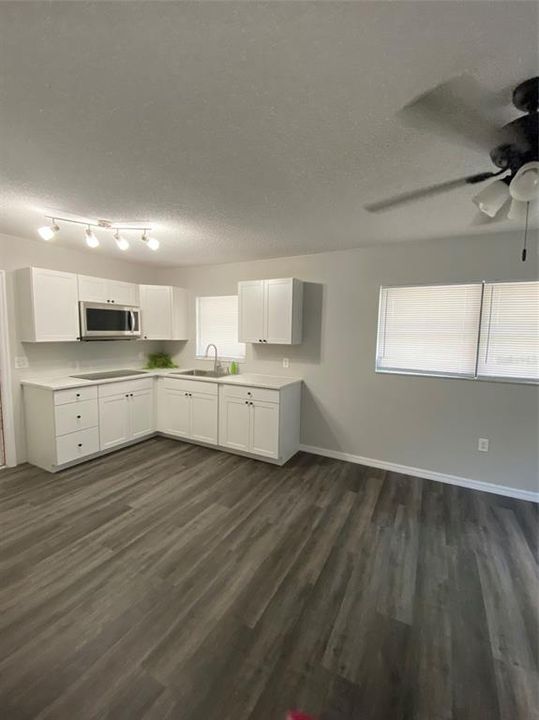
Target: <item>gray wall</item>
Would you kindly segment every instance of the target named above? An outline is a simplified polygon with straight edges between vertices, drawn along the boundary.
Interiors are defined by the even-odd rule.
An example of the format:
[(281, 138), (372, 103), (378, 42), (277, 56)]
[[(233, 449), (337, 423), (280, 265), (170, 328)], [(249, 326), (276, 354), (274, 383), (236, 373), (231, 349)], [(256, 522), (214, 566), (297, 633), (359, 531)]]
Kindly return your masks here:
[[(76, 369), (91, 369), (108, 366), (124, 367), (139, 366), (143, 363), (145, 354), (157, 348), (161, 344), (146, 342), (135, 343), (117, 342), (74, 343), (22, 343), (18, 339), (14, 295), (14, 278), (13, 271), (21, 267), (34, 266), (139, 283), (159, 282), (159, 272), (153, 267), (105, 257), (96, 252), (61, 247), (52, 242), (46, 243), (40, 240), (29, 240), (0, 234), (0, 269), (6, 271), (8, 303), (8, 315), (14, 409), (16, 452), (17, 463), (26, 460), (25, 435), (24, 431), (20, 382), (22, 378), (41, 374), (54, 375), (68, 374)], [(20, 370), (15, 369), (15, 356), (26, 355), (29, 363), (28, 369)]]
[[(379, 286), (385, 284), (457, 282), (483, 280), (535, 279), (537, 275), (537, 236), (535, 232), (526, 265), (520, 261), (521, 234), (486, 235), (419, 243), (406, 243), (321, 254), (212, 266), (162, 270), (162, 281), (190, 288), (194, 295), (235, 293), (237, 280), (290, 276), (305, 280), (304, 309), (304, 342), (296, 347), (248, 345), (246, 361), (241, 370), (302, 376), (305, 381), (302, 416), (302, 442), (309, 445), (527, 490), (538, 489), (538, 387), (505, 383), (376, 374), (374, 368)], [(177, 360), (184, 366), (205, 364), (194, 359), (194, 341), (174, 347)], [(479, 436), (491, 439), (489, 453), (481, 453), (476, 449)], [(290, 358), (290, 369), (282, 369), (282, 357)]]

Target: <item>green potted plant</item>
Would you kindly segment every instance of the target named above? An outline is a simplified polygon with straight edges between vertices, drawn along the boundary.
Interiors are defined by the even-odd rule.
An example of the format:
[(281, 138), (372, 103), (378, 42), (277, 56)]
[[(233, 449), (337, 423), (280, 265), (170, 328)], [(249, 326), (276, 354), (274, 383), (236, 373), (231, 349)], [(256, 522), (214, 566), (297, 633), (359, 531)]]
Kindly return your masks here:
[(160, 352), (148, 354), (148, 360), (145, 369), (169, 369), (178, 367), (172, 360), (168, 353)]

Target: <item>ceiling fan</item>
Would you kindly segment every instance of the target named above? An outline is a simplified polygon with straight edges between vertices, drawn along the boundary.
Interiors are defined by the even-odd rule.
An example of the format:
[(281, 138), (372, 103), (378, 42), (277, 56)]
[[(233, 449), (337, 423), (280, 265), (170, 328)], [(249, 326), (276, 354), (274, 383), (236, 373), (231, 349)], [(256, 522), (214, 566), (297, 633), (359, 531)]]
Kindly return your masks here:
[(497, 178), (474, 197), (473, 201), (483, 213), (492, 218), (498, 214), (507, 201), (512, 200), (507, 217), (511, 219), (528, 221), (530, 203), (539, 199), (539, 159), (538, 136), (539, 77), (530, 78), (516, 87), (512, 93), (512, 104), (524, 114), (506, 124), (497, 123), (493, 117), (495, 106), (504, 104), (488, 96), (471, 76), (462, 76), (448, 81), (423, 94), (404, 107), (397, 115), (404, 124), (422, 130), (434, 129), (438, 133), (456, 138), (462, 144), (471, 144), (488, 152), (492, 162), (498, 169), (494, 171), (486, 171), (407, 192), (379, 201), (365, 205), (365, 209), (374, 213), (383, 211), (467, 185), (476, 185), (490, 179)]

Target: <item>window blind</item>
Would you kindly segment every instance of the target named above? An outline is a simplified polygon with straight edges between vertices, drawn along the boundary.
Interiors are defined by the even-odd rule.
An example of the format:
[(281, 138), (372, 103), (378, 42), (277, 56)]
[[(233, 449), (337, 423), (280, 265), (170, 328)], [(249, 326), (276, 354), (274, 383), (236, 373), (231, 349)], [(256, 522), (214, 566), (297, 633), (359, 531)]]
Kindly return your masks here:
[(218, 347), (219, 357), (229, 359), (243, 359), (245, 355), (245, 344), (238, 341), (238, 296), (219, 296), (215, 297), (205, 296), (197, 298), (196, 309), (196, 321), (197, 335), (196, 354), (200, 357), (204, 356), (208, 344), (213, 343)]
[(471, 377), (475, 376), (478, 333), (482, 291), (482, 283), (473, 284), (381, 288), (380, 300), (377, 355), (376, 367), (378, 371)]
[(539, 381), (539, 282), (511, 282), (509, 283), (485, 283), (477, 373), (479, 377), (495, 377)]

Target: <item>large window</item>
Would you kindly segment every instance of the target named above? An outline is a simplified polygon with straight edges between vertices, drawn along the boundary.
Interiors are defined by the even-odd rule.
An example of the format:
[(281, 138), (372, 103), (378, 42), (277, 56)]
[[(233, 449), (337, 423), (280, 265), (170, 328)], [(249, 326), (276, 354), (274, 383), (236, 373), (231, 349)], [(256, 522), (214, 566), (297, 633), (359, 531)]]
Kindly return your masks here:
[(539, 282), (517, 282), (513, 283), (485, 283), (381, 288), (378, 330), (376, 369), (380, 372), (477, 378), (499, 378), (517, 381), (537, 382), (539, 378)]
[(207, 345), (211, 343), (216, 344), (220, 358), (229, 359), (243, 359), (245, 355), (245, 344), (238, 341), (238, 297), (234, 296), (198, 297), (196, 304), (196, 353), (198, 357), (204, 357)]

